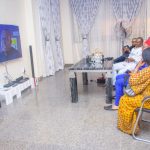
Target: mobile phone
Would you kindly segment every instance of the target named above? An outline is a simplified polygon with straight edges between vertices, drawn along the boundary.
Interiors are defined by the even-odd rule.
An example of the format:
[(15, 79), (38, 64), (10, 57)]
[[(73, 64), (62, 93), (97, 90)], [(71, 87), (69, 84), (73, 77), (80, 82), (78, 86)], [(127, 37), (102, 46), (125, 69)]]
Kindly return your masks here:
[(126, 71), (127, 75), (128, 74), (132, 72), (129, 70)]

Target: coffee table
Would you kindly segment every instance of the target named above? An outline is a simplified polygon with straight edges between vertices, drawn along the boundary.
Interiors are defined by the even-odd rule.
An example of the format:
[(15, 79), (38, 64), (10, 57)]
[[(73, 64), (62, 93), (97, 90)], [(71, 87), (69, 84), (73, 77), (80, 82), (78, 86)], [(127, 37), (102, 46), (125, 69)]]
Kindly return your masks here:
[(113, 61), (107, 60), (104, 61), (100, 63), (91, 63), (87, 62), (87, 59), (83, 59), (77, 63), (73, 65), (69, 68), (69, 78), (70, 82), (71, 96), (71, 102), (73, 103), (77, 103), (78, 101), (78, 96), (77, 79), (77, 73), (82, 73), (83, 84), (86, 85), (88, 85), (88, 74), (89, 72), (94, 73), (106, 73), (106, 91), (106, 103), (112, 103), (112, 67)]

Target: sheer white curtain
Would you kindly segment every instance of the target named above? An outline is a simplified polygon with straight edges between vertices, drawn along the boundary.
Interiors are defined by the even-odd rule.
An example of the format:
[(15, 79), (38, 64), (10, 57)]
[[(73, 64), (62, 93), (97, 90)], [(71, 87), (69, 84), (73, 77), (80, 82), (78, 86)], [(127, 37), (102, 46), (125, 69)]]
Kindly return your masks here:
[(116, 31), (115, 33), (114, 27), (116, 23), (116, 20), (112, 10), (112, 5), (111, 0), (104, 0), (99, 9), (99, 11), (94, 25), (90, 33), (90, 45), (91, 51), (92, 53), (94, 49), (98, 48), (103, 52), (105, 57), (112, 56), (116, 56), (118, 54), (117, 50), (119, 49), (121, 45), (120, 44), (120, 40), (117, 40), (116, 35)]
[(93, 0), (95, 1), (91, 0), (70, 0), (71, 7), (76, 19), (77, 19), (77, 22), (79, 26), (79, 29), (81, 33), (83, 45), (82, 51), (83, 57), (86, 57), (89, 53), (90, 51), (88, 37), (89, 39), (89, 33), (95, 20), (95, 16), (96, 18), (97, 13), (101, 0)]
[(40, 17), (41, 29), (43, 48), (42, 52), (43, 54), (43, 58), (42, 58), (44, 66), (43, 76), (45, 77), (50, 75), (54, 75), (56, 71), (60, 70), (58, 69), (63, 69), (64, 64), (63, 63), (62, 51), (61, 40), (61, 33), (60, 26), (61, 28), (60, 19), (59, 0), (56, 1), (52, 0), (38, 0), (39, 15)]
[(56, 68), (58, 68), (55, 70), (63, 69), (64, 67), (63, 57), (62, 50), (61, 35), (62, 37), (61, 32), (61, 25), (60, 10), (60, 4), (59, 0), (53, 0), (49, 1), (51, 2), (51, 13), (53, 22), (54, 32), (55, 46), (56, 50), (55, 48), (56, 54), (56, 61), (55, 59), (56, 64)]
[(124, 0), (126, 1), (122, 0), (112, 0), (112, 2), (113, 12), (116, 18), (117, 23), (116, 24), (115, 29), (116, 27), (116, 33), (118, 33), (117, 35), (120, 40), (120, 38), (122, 39), (122, 43), (124, 44), (124, 40), (128, 38), (131, 34), (132, 32), (132, 28), (131, 28), (134, 21), (139, 11), (140, 11), (143, 0)]
[(54, 59), (53, 54), (52, 45), (50, 40), (51, 32), (51, 20), (50, 13), (51, 15), (50, 8), (50, 1), (48, 0), (38, 0), (39, 12), (41, 27), (42, 38), (43, 48), (43, 57), (45, 58), (41, 59), (44, 61), (44, 67), (46, 67), (42, 70), (44, 70), (43, 74), (44, 78), (45, 76), (54, 75), (55, 71)]
[(141, 7), (138, 13), (137, 14), (137, 15), (133, 21), (131, 28), (131, 32), (132, 32), (130, 36), (125, 40), (125, 44), (129, 43), (133, 37), (138, 37), (140, 36), (144, 38), (145, 39), (147, 39), (147, 0), (143, 0), (142, 3)]
[[(116, 19), (114, 13), (113, 14), (112, 0), (106, 0), (102, 1), (100, 6), (93, 26), (89, 34), (89, 40), (90, 50), (91, 54), (96, 48), (99, 48), (104, 54), (104, 55), (110, 57), (108, 56), (116, 57), (120, 55), (121, 54), (122, 40), (117, 38), (116, 28)], [(132, 45), (131, 44), (131, 40), (133, 37), (137, 37), (142, 36), (140, 37), (146, 38), (146, 23), (147, 17), (146, 10), (147, 6), (146, 0), (143, 0), (143, 2), (141, 8), (137, 14), (136, 18), (134, 20), (131, 29), (132, 27), (132, 31), (129, 37), (126, 39), (124, 44)], [(73, 18), (74, 40), (73, 46), (74, 50), (74, 60), (76, 61), (80, 60), (82, 58), (81, 53), (82, 38), (80, 36), (79, 31), (76, 20), (74, 19)]]

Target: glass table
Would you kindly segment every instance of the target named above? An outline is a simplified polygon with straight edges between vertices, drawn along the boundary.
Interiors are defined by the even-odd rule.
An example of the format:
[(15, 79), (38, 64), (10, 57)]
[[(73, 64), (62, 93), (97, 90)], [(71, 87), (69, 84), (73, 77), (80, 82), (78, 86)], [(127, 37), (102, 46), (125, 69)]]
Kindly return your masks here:
[(77, 80), (77, 73), (82, 73), (83, 84), (86, 85), (88, 85), (88, 74), (89, 72), (96, 73), (106, 73), (106, 91), (106, 103), (112, 103), (112, 67), (113, 61), (111, 60), (107, 60), (107, 59), (102, 62), (96, 63), (90, 63), (86, 60), (88, 59), (83, 59), (77, 63), (73, 65), (69, 68), (69, 77), (70, 83), (71, 95), (71, 99), (72, 103), (74, 103), (78, 102), (78, 97)]

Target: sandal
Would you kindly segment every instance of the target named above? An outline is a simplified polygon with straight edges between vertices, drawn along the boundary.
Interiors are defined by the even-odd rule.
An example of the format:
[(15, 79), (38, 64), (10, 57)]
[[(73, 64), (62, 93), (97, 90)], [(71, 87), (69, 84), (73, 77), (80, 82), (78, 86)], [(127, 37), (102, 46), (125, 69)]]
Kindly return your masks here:
[(108, 106), (104, 106), (104, 109), (107, 110), (114, 111), (119, 109), (115, 109), (111, 107), (113, 106), (111, 105)]

